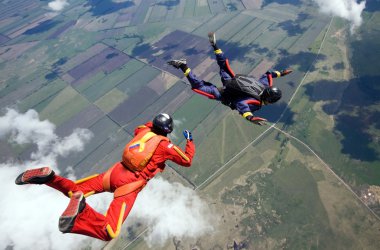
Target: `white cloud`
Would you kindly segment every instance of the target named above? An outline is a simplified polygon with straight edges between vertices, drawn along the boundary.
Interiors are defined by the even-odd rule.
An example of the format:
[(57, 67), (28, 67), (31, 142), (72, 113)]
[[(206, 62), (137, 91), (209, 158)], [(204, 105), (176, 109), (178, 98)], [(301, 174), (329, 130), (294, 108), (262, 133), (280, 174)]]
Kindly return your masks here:
[(321, 11), (324, 13), (331, 14), (335, 15), (350, 21), (351, 25), (351, 32), (353, 32), (356, 28), (360, 26), (362, 22), (361, 14), (365, 7), (366, 2), (364, 1), (358, 3), (356, 0), (314, 0), (319, 6)]
[(145, 239), (150, 247), (155, 245), (162, 246), (167, 240), (171, 240), (173, 237), (182, 238), (190, 237), (191, 238), (196, 238), (213, 231), (215, 226), (216, 219), (215, 215), (210, 209), (205, 201), (203, 201), (193, 189), (186, 187), (179, 183), (171, 183), (157, 176), (155, 179), (150, 180), (148, 184), (139, 195), (137, 199), (134, 207), (130, 215), (131, 218), (136, 218), (142, 220), (148, 227), (148, 233)]
[(65, 7), (69, 5), (70, 4), (66, 1), (68, 0), (55, 0), (53, 1), (48, 3), (49, 8), (50, 8), (54, 11), (60, 11)]
[[(0, 117), (0, 140), (7, 140), (14, 144), (37, 144), (37, 150), (31, 154), (30, 160), (23, 162), (17, 162), (11, 159), (7, 162), (0, 163), (0, 219), (1, 223), (0, 232), (0, 250), (12, 245), (14, 250), (35, 249), (75, 249), (87, 244), (103, 244), (102, 242), (91, 240), (86, 236), (63, 234), (58, 230), (58, 221), (59, 217), (66, 207), (69, 199), (55, 190), (43, 185), (29, 185), (17, 186), (14, 182), (17, 176), (26, 169), (47, 166), (51, 166), (58, 174), (57, 165), (57, 157), (80, 151), (92, 136), (90, 131), (82, 129), (76, 129), (69, 137), (59, 138), (55, 133), (55, 125), (46, 120), (41, 122), (36, 111), (30, 110), (23, 114), (9, 108), (4, 115)], [(108, 203), (100, 196), (88, 199), (91, 204), (95, 202), (96, 207), (101, 207), (104, 211)]]

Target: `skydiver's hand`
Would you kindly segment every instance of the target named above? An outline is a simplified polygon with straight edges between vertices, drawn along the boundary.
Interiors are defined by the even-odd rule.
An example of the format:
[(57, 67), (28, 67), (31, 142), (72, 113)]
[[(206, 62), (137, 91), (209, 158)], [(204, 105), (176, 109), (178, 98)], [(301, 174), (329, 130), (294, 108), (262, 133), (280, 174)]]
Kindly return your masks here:
[(280, 72), (282, 77), (283, 76), (284, 76), (289, 74), (293, 72), (294, 71), (290, 69), (287, 69), (283, 70)]
[(192, 141), (193, 140), (191, 132), (187, 130), (185, 130), (184, 129), (183, 134), (186, 139), (187, 140)]
[(249, 121), (257, 125), (263, 126), (261, 125), (266, 125), (267, 120), (265, 119), (264, 118), (251, 116), (252, 117), (247, 117)]

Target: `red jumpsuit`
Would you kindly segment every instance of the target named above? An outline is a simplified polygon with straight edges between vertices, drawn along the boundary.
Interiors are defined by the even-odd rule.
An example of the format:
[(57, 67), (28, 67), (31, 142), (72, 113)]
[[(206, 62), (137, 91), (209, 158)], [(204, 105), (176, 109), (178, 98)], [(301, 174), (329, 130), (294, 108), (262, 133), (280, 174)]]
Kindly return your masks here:
[[(108, 241), (118, 236), (122, 225), (129, 213), (136, 199), (138, 194), (141, 189), (135, 191), (120, 197), (114, 198), (109, 207), (106, 215), (100, 214), (87, 204), (82, 212), (77, 215), (71, 233), (81, 234)], [(115, 164), (110, 176), (110, 187), (112, 192), (117, 188), (125, 184), (141, 180), (148, 180), (152, 178), (158, 173), (164, 170), (166, 160), (170, 160), (185, 167), (189, 167), (192, 163), (192, 159), (195, 153), (195, 146), (193, 142), (188, 139), (185, 152), (170, 142), (162, 140), (159, 144), (148, 164), (143, 171), (134, 173), (127, 169), (119, 162)], [(53, 179), (45, 184), (60, 191), (68, 197), (70, 192), (82, 191), (87, 196), (96, 193), (105, 192), (103, 185), (103, 177), (106, 172), (96, 175), (94, 175), (75, 182), (55, 174)], [(151, 128), (153, 123), (149, 122), (144, 125), (140, 126), (135, 129), (135, 136), (144, 129)]]

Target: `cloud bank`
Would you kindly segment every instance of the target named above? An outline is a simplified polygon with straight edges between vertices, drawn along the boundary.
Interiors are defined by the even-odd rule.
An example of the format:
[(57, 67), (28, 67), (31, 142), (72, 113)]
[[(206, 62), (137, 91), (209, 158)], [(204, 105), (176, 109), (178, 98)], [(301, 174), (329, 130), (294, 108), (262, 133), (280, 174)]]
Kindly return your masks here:
[(53, 1), (48, 3), (48, 7), (52, 9), (54, 11), (59, 11), (64, 10), (62, 9), (70, 4), (66, 1), (68, 0), (55, 0)]
[(171, 240), (173, 237), (182, 238), (197, 238), (213, 231), (215, 226), (216, 217), (210, 209), (205, 201), (203, 201), (193, 189), (186, 187), (179, 183), (171, 183), (157, 176), (155, 179), (150, 180), (148, 184), (139, 195), (130, 216), (142, 220), (148, 227), (148, 232), (144, 239), (150, 247), (157, 246), (162, 246), (167, 240)]
[[(37, 150), (32, 152), (28, 161), (20, 162), (10, 159), (6, 162), (0, 163), (0, 219), (1, 223), (0, 234), (0, 249), (4, 249), (8, 246), (12, 246), (14, 250), (35, 249), (55, 249), (59, 250), (79, 248), (84, 245), (99, 244), (100, 242), (90, 240), (84, 236), (62, 234), (58, 229), (58, 221), (59, 217), (66, 207), (69, 199), (55, 190), (43, 185), (28, 185), (18, 186), (14, 184), (15, 178), (26, 169), (50, 166), (57, 172), (57, 156), (63, 156), (83, 150), (85, 144), (91, 139), (92, 135), (90, 131), (83, 129), (76, 129), (69, 137), (61, 138), (55, 134), (55, 125), (46, 120), (41, 122), (36, 111), (30, 110), (23, 114), (9, 108), (0, 119), (0, 140), (7, 141), (11, 144), (37, 144)], [(97, 207), (105, 207), (106, 202), (100, 197), (95, 198), (89, 197), (89, 203), (95, 202)]]
[(350, 29), (353, 33), (355, 29), (361, 25), (362, 21), (361, 14), (365, 7), (366, 2), (364, 1), (360, 2), (356, 2), (356, 0), (314, 0), (319, 6), (321, 11), (324, 13), (331, 14), (343, 18), (347, 20), (352, 24)]
[[(68, 198), (56, 191), (44, 185), (28, 185), (18, 186), (14, 184), (15, 178), (26, 169), (50, 166), (58, 173), (57, 164), (57, 156), (64, 157), (82, 150), (93, 135), (87, 129), (77, 129), (69, 136), (61, 138), (55, 134), (55, 125), (48, 121), (41, 121), (36, 111), (30, 110), (25, 113), (20, 113), (12, 109), (8, 109), (3, 116), (0, 116), (0, 140), (7, 141), (11, 144), (35, 144), (38, 148), (30, 154), (30, 159), (23, 162), (10, 159), (6, 162), (0, 163), (0, 219), (2, 227), (0, 229), (0, 250), (10, 246), (15, 250), (37, 249), (44, 250), (52, 249), (56, 250), (77, 249), (82, 249), (86, 246), (91, 245), (93, 249), (99, 249), (105, 244), (101, 241), (81, 235), (63, 234), (58, 230), (58, 220), (68, 203)], [(158, 177), (150, 181), (138, 197), (135, 205), (127, 221), (135, 219), (143, 222), (149, 229), (144, 239), (151, 247), (163, 244), (174, 237), (181, 238), (197, 238), (213, 230), (215, 226), (215, 216), (194, 190), (177, 183), (170, 183), (162, 178)], [(86, 201), (99, 212), (105, 212), (112, 198), (111, 193), (89, 196)], [(72, 173), (69, 179), (75, 179), (72, 167), (67, 167), (64, 173)]]

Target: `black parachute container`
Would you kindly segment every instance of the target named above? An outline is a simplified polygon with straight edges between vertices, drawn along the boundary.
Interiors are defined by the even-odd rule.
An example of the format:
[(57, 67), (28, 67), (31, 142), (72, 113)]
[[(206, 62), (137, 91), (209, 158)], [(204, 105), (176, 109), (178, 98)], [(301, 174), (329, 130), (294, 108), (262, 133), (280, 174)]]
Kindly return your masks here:
[(234, 90), (234, 92), (239, 92), (242, 94), (248, 95), (258, 100), (261, 100), (261, 96), (263, 92), (266, 87), (261, 83), (253, 77), (251, 76), (236, 74), (234, 78), (232, 80), (228, 81), (225, 82), (225, 88), (227, 89)]

